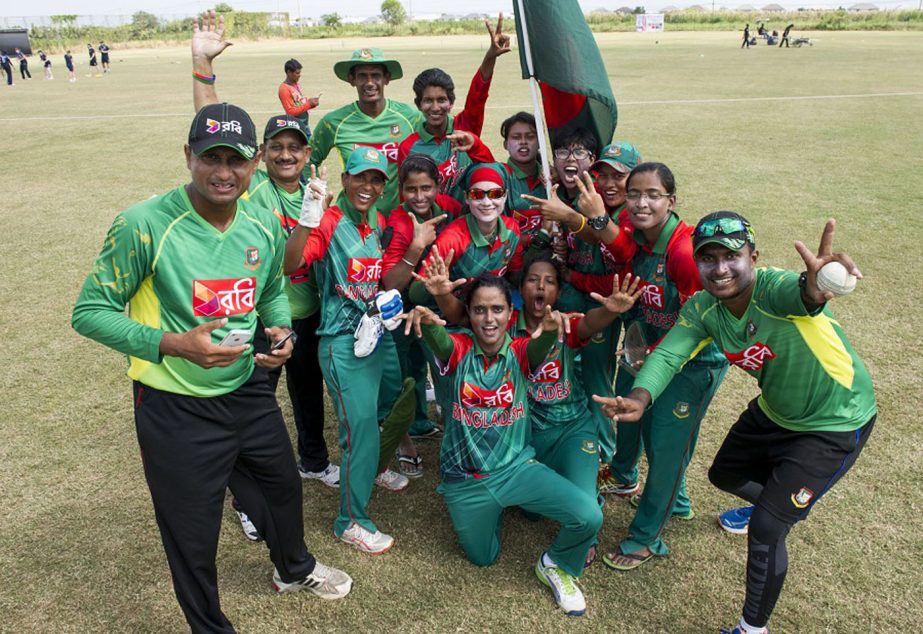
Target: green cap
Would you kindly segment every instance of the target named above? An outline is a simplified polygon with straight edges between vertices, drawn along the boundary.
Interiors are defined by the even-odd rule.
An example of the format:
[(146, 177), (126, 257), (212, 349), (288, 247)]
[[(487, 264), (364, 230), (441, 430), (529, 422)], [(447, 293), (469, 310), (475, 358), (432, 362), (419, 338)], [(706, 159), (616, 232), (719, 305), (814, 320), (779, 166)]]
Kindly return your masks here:
[(604, 148), (596, 161), (591, 168), (601, 163), (604, 163), (623, 173), (628, 173), (638, 165), (641, 161), (641, 156), (637, 149), (632, 145), (626, 142), (620, 141), (616, 141)]
[(379, 64), (384, 66), (389, 74), (391, 79), (399, 79), (403, 76), (402, 67), (398, 61), (385, 58), (383, 51), (379, 48), (362, 48), (354, 50), (350, 59), (335, 63), (334, 68), (334, 72), (337, 77), (344, 81), (348, 81), (348, 76), (352, 68), (357, 65), (372, 64)]
[(379, 171), (387, 181), (388, 178), (387, 167), (387, 159), (383, 152), (375, 148), (366, 146), (359, 146), (352, 151), (346, 164), (346, 174), (355, 175), (371, 170)]

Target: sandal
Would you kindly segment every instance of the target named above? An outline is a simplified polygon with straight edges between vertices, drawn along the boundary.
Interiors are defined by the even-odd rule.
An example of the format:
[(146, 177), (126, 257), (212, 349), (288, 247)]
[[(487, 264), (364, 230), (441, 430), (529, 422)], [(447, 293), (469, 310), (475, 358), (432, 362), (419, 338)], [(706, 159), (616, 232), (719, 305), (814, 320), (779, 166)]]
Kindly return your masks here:
[(415, 440), (436, 439), (441, 439), (443, 436), (443, 430), (438, 426), (434, 426), (424, 432), (416, 433), (410, 433), (410, 437)]
[(423, 474), (422, 461), (422, 456), (418, 455), (414, 456), (400, 453), (399, 448), (396, 452), (397, 463), (399, 471), (402, 475), (412, 479), (421, 477)]
[[(620, 549), (614, 553), (609, 553), (603, 556), (603, 563), (608, 567), (616, 570), (625, 571), (629, 571), (635, 569), (655, 556), (651, 553), (645, 555), (641, 555), (634, 553), (623, 553)], [(616, 563), (614, 557), (624, 557), (632, 561), (628, 565)]]

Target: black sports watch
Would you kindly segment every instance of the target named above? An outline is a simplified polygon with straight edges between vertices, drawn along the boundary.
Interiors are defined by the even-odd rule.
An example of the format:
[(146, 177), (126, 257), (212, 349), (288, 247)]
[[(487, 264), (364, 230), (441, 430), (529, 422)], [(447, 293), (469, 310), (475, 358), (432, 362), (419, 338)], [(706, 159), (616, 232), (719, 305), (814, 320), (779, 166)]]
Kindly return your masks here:
[(611, 218), (606, 214), (603, 215), (587, 219), (587, 223), (590, 227), (596, 231), (601, 231), (605, 229)]

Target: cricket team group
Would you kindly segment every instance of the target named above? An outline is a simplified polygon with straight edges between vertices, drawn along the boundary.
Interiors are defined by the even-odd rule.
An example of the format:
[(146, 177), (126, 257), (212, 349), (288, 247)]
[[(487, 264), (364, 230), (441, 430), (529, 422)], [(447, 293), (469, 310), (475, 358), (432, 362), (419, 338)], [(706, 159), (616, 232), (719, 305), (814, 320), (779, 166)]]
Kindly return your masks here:
[[(567, 615), (584, 615), (588, 604), (577, 581), (597, 557), (613, 570), (629, 571), (670, 551), (662, 536), (667, 523), (694, 517), (684, 478), (702, 419), (731, 364), (756, 378), (761, 391), (731, 427), (709, 470), (710, 482), (747, 503), (718, 517), (723, 529), (747, 535), (746, 597), (738, 620), (721, 632), (763, 633), (787, 575), (787, 533), (853, 464), (873, 428), (877, 410), (871, 378), (828, 306), (836, 294), (818, 282), (818, 271), (833, 261), (862, 277), (849, 256), (833, 250), (834, 220), (827, 221), (817, 252), (796, 241), (803, 272), (758, 266), (757, 231), (739, 212), (717, 211), (685, 223), (675, 209), (679, 183), (665, 163), (642, 161), (643, 149), (578, 128), (557, 130), (551, 139), (552, 181), (543, 180), (536, 119), (525, 111), (510, 115), (499, 130), (508, 158), (502, 163), (480, 137), (496, 59), (511, 49), (501, 21), (487, 27), (491, 42), (457, 115), (453, 79), (439, 68), (426, 69), (413, 80), (414, 106), (384, 97), (386, 86), (403, 76), (401, 65), (376, 48), (361, 48), (333, 67), (335, 76), (356, 88), (357, 101), (329, 111), (310, 130), (308, 116), (320, 101), (301, 92), (301, 63), (289, 59), (279, 96), (285, 111), (267, 120), (261, 141), (245, 109), (218, 100), (213, 61), (226, 49), (223, 20), (210, 11), (194, 21), (192, 49), (194, 115), (184, 153), (191, 181), (118, 214), (77, 300), (72, 321), (77, 332), (129, 356), (136, 429), (146, 477), (178, 601), (193, 632), (234, 632), (220, 606), (215, 558), (227, 490), (248, 538), (267, 542), (276, 592), (307, 590), (325, 599), (346, 598), (354, 582), (347, 573), (317, 562), (304, 543), (302, 480), (339, 488), (340, 506), (332, 527), (336, 538), (366, 554), (383, 554), (396, 544), (369, 513), (372, 487), (401, 491), (425, 469), (413, 439), (440, 438), (438, 492), (443, 498), (461, 550), (446, 544), (445, 555), (488, 567), (500, 557), (503, 509), (516, 507), (530, 519), (548, 518), (561, 525), (553, 543), (536, 547), (535, 573)], [(598, 544), (605, 496), (626, 498), (637, 510), (621, 544)], [(324, 439), (326, 387), (339, 431), (340, 465), (331, 464)], [(283, 366), (298, 436), (294, 451), (275, 394)], [(328, 175), (322, 165), (332, 151), (341, 157), (342, 173)], [(427, 386), (429, 382), (442, 427), (428, 420)], [(647, 477), (639, 483), (638, 462), (645, 453)], [(335, 197), (326, 190), (334, 178), (342, 185)]]

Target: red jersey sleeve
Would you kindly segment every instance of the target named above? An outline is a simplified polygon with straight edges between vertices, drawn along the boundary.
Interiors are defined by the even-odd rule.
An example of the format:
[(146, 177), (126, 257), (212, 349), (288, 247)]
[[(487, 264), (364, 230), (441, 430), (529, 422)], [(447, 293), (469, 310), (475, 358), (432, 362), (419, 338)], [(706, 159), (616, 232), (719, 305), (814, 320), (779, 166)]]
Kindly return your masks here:
[(440, 369), (443, 376), (455, 371), (461, 361), (473, 347), (473, 340), (470, 335), (463, 333), (453, 333), (448, 335), (453, 344), (453, 350), (451, 355), (447, 361), (441, 365)]
[(309, 266), (314, 262), (322, 260), (325, 255), (331, 240), (334, 231), (342, 215), (342, 211), (334, 205), (328, 208), (324, 213), (321, 219), (320, 225), (312, 230), (304, 246), (303, 255), (305, 262), (305, 266)]
[(518, 337), (513, 339), (510, 344), (509, 349), (515, 356), (519, 367), (523, 375), (528, 378), (531, 374), (531, 370), (529, 364), (527, 352), (527, 347), (532, 337)]
[(702, 289), (701, 280), (693, 256), (691, 235), (694, 228), (682, 223), (673, 234), (667, 247), (667, 276), (675, 285), (678, 291), (681, 305), (685, 303), (693, 294)]
[(398, 146), (398, 155), (397, 159), (398, 171), (403, 162), (409, 154), (413, 146), (419, 138), (419, 132), (413, 132), (404, 139)]
[(294, 100), (294, 92), (292, 87), (287, 84), (282, 83), (279, 88), (278, 95), (285, 111), (289, 115), (297, 117), (311, 109), (310, 101), (306, 100), (301, 106), (296, 106)]
[(577, 332), (579, 324), (584, 317), (578, 314), (567, 314), (566, 317), (570, 323), (570, 333), (566, 335), (565, 341), (565, 345), (573, 349), (578, 349), (584, 346), (588, 340), (580, 338)]
[[(470, 243), (470, 236), (467, 231), (466, 219), (460, 218), (454, 221), (439, 234), (433, 245), (434, 250), (438, 249), (440, 256), (444, 258), (447, 256), (450, 250), (454, 250), (453, 264)], [(419, 275), (425, 278), (424, 267), (433, 257), (429, 256), (420, 268)]]
[(474, 143), (471, 149), (467, 151), (467, 154), (473, 163), (490, 163), (495, 162), (495, 158), (490, 150), (477, 135), (474, 135)]
[(484, 80), (479, 67), (475, 73), (468, 90), (464, 108), (454, 119), (453, 128), (471, 132), (479, 136), (483, 128), (487, 99), (489, 95), (490, 81)]
[(413, 239), (413, 231), (412, 222), (404, 208), (399, 207), (392, 211), (387, 221), (387, 225), (391, 230), (391, 238), (383, 256), (382, 271), (383, 276), (403, 258)]
[(604, 296), (608, 296), (612, 293), (612, 288), (614, 273), (598, 274), (583, 273), (575, 271), (571, 271), (569, 275), (569, 281), (572, 286), (583, 293), (587, 294), (594, 292)]
[(457, 219), (462, 209), (461, 203), (453, 197), (446, 194), (437, 194), (435, 202), (438, 207), (449, 216), (447, 223)]
[(604, 257), (616, 264), (623, 264), (630, 261), (636, 253), (637, 245), (632, 236), (634, 230), (633, 226), (628, 218), (627, 210), (623, 210), (615, 221), (618, 226), (618, 233), (614, 240), (600, 245)]

